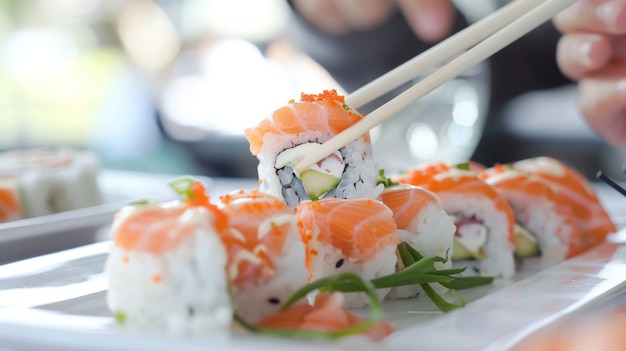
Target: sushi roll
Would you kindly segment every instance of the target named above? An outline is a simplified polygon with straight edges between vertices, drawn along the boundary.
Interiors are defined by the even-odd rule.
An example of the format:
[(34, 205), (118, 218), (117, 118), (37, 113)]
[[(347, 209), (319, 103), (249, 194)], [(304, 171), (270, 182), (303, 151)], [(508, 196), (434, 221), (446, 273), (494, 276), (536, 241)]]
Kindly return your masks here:
[[(371, 279), (387, 275), (395, 272), (397, 260), (396, 249), (400, 241), (396, 233), (397, 227), (390, 209), (378, 200), (372, 199), (325, 199), (317, 201), (304, 201), (295, 209), (301, 237), (305, 245), (306, 266), (309, 273), (309, 281), (345, 272), (357, 273), (365, 279)], [(357, 308), (366, 306), (370, 301), (364, 293), (348, 293), (346, 304), (347, 308)], [(379, 299), (383, 300), (390, 289), (377, 289)]]
[(548, 267), (580, 253), (584, 248), (581, 232), (578, 227), (576, 214), (573, 210), (571, 200), (542, 179), (526, 172), (518, 170), (506, 165), (496, 165), (480, 173), (481, 178), (494, 187), (509, 203), (514, 210), (516, 222), (515, 239), (515, 256), (519, 259), (536, 256), (540, 267)]
[(13, 220), (19, 219), (23, 216), (21, 203), (19, 193), (19, 188), (16, 179), (7, 177), (3, 179), (0, 175), (0, 223)]
[(0, 178), (9, 179), (16, 183), (19, 189), (22, 212), (21, 217), (26, 218), (46, 215), (102, 204), (102, 195), (97, 180), (100, 169), (100, 165), (98, 157), (90, 151), (82, 151), (70, 148), (41, 148), (39, 149), (28, 149), (11, 151), (0, 154)]
[(291, 208), (295, 208), (301, 201), (335, 197), (344, 199), (369, 197), (374, 198), (381, 192), (383, 187), (377, 184), (378, 171), (372, 155), (372, 147), (369, 134), (364, 135), (349, 143), (308, 169), (298, 173), (294, 169), (294, 165), (305, 155), (318, 146), (363, 118), (364, 117), (344, 103), (344, 97), (333, 90), (317, 94), (302, 94), (300, 101), (292, 101), (286, 106), (280, 108), (253, 128), (246, 129), (245, 134), (250, 146), (250, 152), (259, 159), (258, 172), (261, 190), (285, 200)]
[[(380, 196), (380, 200), (393, 212), (393, 218), (398, 228), (397, 233), (400, 240), (407, 243), (424, 257), (436, 256), (452, 258), (453, 252), (453, 240), (456, 229), (454, 222), (445, 211), (438, 196), (425, 188), (408, 185), (400, 185), (386, 188)], [(393, 299), (398, 298), (406, 298), (415, 296), (422, 291), (420, 285), (411, 285), (393, 288), (387, 298)], [(452, 262), (450, 258), (447, 262), (437, 262), (434, 266), (438, 269), (444, 269), (451, 268)], [(440, 291), (448, 290), (436, 283), (435, 287)], [(401, 260), (398, 260), (398, 270), (402, 269)]]
[(150, 331), (163, 331), (173, 334), (209, 335), (225, 333), (230, 329), (233, 313), (226, 274), (227, 254), (221, 237), (228, 227), (227, 216), (207, 202), (194, 204), (175, 201), (175, 202), (132, 205), (124, 208), (117, 213), (112, 228), (113, 246), (107, 258), (105, 269), (109, 287), (106, 299), (108, 308), (113, 312), (120, 323), (129, 328)]
[[(399, 183), (425, 187), (439, 196), (443, 207), (447, 214), (453, 218), (456, 228), (452, 260), (460, 266), (467, 266), (480, 275), (491, 276), (503, 278), (511, 278), (515, 272), (515, 263), (514, 256), (515, 238), (514, 234), (515, 224), (514, 212), (506, 200), (490, 185), (479, 178), (477, 172), (470, 170), (468, 164), (452, 165), (442, 162), (437, 162), (408, 170), (402, 174), (391, 176), (392, 180)], [(470, 270), (463, 274), (471, 274)]]
[(526, 173), (543, 180), (556, 191), (569, 199), (581, 233), (584, 247), (590, 248), (604, 241), (607, 235), (616, 232), (617, 228), (598, 198), (591, 185), (582, 174), (560, 161), (550, 157), (537, 157), (522, 160), (512, 163), (512, 167)]
[(235, 307), (238, 313), (248, 322), (255, 323), (265, 317), (278, 313), (280, 306), (298, 289), (307, 283), (307, 273), (304, 257), (304, 245), (301, 241), (294, 212), (281, 200), (271, 195), (255, 190), (241, 190), (221, 197), (222, 211), (228, 216), (230, 225), (228, 238), (224, 240), (229, 254), (228, 270)]

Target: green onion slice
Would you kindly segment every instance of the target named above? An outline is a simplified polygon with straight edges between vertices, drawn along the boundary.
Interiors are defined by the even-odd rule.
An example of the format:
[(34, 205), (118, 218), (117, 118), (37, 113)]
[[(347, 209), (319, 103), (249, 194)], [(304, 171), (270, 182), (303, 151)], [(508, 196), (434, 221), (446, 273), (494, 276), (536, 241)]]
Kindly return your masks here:
[(389, 178), (385, 176), (385, 172), (384, 169), (379, 169), (377, 179), (377, 185), (379, 184), (383, 184), (385, 188), (386, 187), (389, 187), (394, 186), (400, 184), (396, 182), (394, 182)]
[(182, 200), (187, 201), (193, 199), (193, 194), (192, 190), (195, 182), (192, 178), (188, 177), (184, 177), (186, 178), (181, 178), (173, 181), (168, 184), (174, 191), (177, 194), (182, 197)]

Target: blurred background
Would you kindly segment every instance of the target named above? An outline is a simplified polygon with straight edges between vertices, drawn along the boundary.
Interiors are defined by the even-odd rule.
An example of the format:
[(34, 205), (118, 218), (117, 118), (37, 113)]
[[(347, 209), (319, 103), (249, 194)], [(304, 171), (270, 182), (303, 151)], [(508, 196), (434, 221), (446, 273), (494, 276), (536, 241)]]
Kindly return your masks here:
[[(0, 0), (0, 150), (42, 146), (67, 145), (92, 149), (101, 156), (105, 168), (171, 174), (187, 173), (220, 177), (256, 177), (256, 159), (249, 153), (242, 129), (252, 126), (302, 92), (315, 93), (334, 88), (345, 94), (428, 48), (428, 44), (397, 41), (408, 50), (383, 66), (357, 66), (349, 55), (337, 65), (328, 64), (343, 50), (352, 50), (349, 44), (374, 33), (360, 33), (333, 41), (324, 40), (293, 13), (287, 0)], [(487, 165), (541, 155), (555, 156), (570, 164), (592, 179), (599, 168), (618, 180), (626, 180), (621, 166), (626, 158), (624, 150), (614, 150), (587, 128), (577, 109), (575, 86), (559, 73), (553, 57), (559, 34), (548, 22), (485, 62), (445, 85), (373, 131), (375, 156), (383, 168), (393, 171), (425, 161), (440, 159), (462, 162), (470, 157)], [(459, 0), (460, 28), (483, 17), (502, 5), (502, 1)], [(394, 95), (396, 91), (360, 111), (365, 113)], [(356, 80), (347, 76), (348, 67), (359, 67)], [(371, 53), (391, 51), (366, 49)]]

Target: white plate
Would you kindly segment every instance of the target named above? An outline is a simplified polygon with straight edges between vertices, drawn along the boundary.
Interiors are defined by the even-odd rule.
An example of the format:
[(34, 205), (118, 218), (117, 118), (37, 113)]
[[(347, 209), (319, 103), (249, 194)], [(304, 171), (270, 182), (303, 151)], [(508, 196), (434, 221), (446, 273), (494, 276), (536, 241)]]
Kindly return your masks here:
[[(143, 199), (158, 200), (170, 199), (175, 197), (174, 193), (167, 188), (167, 183), (181, 176), (174, 175), (152, 174), (106, 170), (101, 172), (98, 180), (104, 199), (103, 204), (96, 206), (26, 219), (0, 223), (0, 264), (83, 245), (94, 242), (98, 234), (99, 229), (111, 223), (115, 212), (130, 202)], [(205, 184), (210, 189), (212, 183), (209, 178), (193, 176)]]
[[(106, 307), (106, 284), (103, 269), (110, 242), (100, 242), (0, 266), (0, 349), (47, 350), (250, 350), (274, 351), (287, 350), (343, 350), (347, 349), (376, 350), (416, 349), (423, 350), (503, 350), (543, 327), (611, 299), (626, 287), (626, 247), (619, 244), (620, 236), (626, 236), (626, 230), (622, 230), (613, 242), (607, 242), (582, 255), (541, 272), (537, 271), (529, 265), (522, 268), (512, 281), (497, 281), (491, 285), (460, 291), (468, 304), (465, 308), (449, 313), (441, 313), (424, 297), (408, 300), (384, 303), (384, 319), (392, 323), (398, 331), (379, 344), (364, 343), (362, 339), (349, 339), (333, 344), (269, 338), (245, 334), (218, 340), (184, 339), (125, 331), (114, 326), (113, 319)], [(254, 181), (226, 180), (213, 180), (212, 196), (218, 196), (231, 190), (253, 187)], [(623, 214), (624, 199), (603, 188), (600, 195), (614, 215)], [(156, 185), (161, 189), (165, 181), (161, 179)]]
[(612, 298), (626, 287), (626, 247), (616, 243), (605, 243), (580, 256), (536, 274), (529, 268), (524, 266), (513, 281), (498, 281), (494, 284), (461, 291), (468, 303), (465, 308), (448, 313), (441, 313), (424, 297), (408, 300), (384, 303), (384, 319), (391, 322), (398, 330), (380, 344), (365, 343), (362, 339), (349, 339), (333, 344), (269, 338), (239, 333), (234, 337), (219, 339), (184, 339), (122, 330), (115, 326), (105, 304), (106, 282), (102, 269), (111, 243), (107, 241), (0, 266), (0, 345), (19, 349), (76, 350), (249, 350), (279, 351), (297, 348), (301, 350), (341, 350), (357, 347), (364, 350), (504, 350), (536, 331), (566, 317)]

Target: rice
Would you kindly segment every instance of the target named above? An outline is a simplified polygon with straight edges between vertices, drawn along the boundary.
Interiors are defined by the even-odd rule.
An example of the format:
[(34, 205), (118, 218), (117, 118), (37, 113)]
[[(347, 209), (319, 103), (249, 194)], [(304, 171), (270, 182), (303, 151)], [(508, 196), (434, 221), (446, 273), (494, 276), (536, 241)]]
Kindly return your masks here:
[[(261, 225), (279, 225), (288, 221), (293, 221), (294, 231), (287, 236), (280, 255), (271, 257), (273, 266), (272, 274), (268, 276), (260, 275), (240, 282), (236, 280), (232, 287), (233, 297), (237, 312), (248, 322), (255, 323), (264, 318), (279, 312), (279, 307), (298, 289), (306, 284), (307, 272), (305, 265), (304, 246), (296, 229), (295, 214), (286, 218), (272, 218)], [(264, 231), (260, 228), (259, 232)]]
[(508, 220), (506, 214), (497, 210), (492, 200), (488, 198), (468, 196), (463, 194), (451, 193), (440, 195), (445, 208), (446, 212), (453, 215), (459, 214), (462, 218), (469, 218), (473, 217), (480, 221), (488, 230), (487, 239), (484, 247), (486, 256), (483, 260), (464, 260), (460, 262), (456, 262), (458, 266), (467, 266), (472, 267), (465, 272), (470, 275), (472, 270), (482, 275), (493, 276), (505, 278), (511, 278), (515, 272), (515, 263), (513, 253), (514, 247), (508, 240)]
[[(311, 266), (311, 275), (314, 280), (346, 272), (351, 272), (356, 273), (365, 279), (373, 279), (394, 273), (397, 261), (396, 252), (396, 245), (390, 245), (380, 250), (374, 258), (370, 260), (364, 261), (348, 258), (337, 248), (328, 244), (317, 243), (316, 247), (319, 254), (315, 256)], [(371, 299), (364, 293), (346, 293), (346, 308), (361, 308), (369, 305)], [(382, 301), (391, 289), (377, 289), (376, 292), (379, 301)]]
[[(302, 201), (310, 199), (305, 190), (301, 181), (294, 176), (291, 166), (279, 169), (275, 168), (276, 160), (279, 154), (285, 150), (308, 142), (323, 143), (331, 137), (315, 131), (310, 131), (286, 137), (268, 133), (264, 135), (264, 143), (257, 157), (259, 161), (257, 169), (260, 182), (260, 190), (273, 195), (282, 199), (292, 208)], [(367, 142), (365, 136), (349, 143), (340, 150), (345, 166), (340, 182), (336, 187), (323, 196), (323, 198), (337, 197), (346, 199), (355, 198), (375, 198), (383, 191), (383, 185), (377, 185), (378, 173), (378, 167), (373, 159), (371, 143)]]
[[(438, 270), (452, 268), (452, 262), (451, 258), (453, 254), (453, 238), (456, 228), (453, 222), (443, 210), (436, 205), (431, 203), (426, 206), (413, 220), (409, 230), (398, 230), (397, 233), (401, 241), (405, 242), (425, 257), (439, 256), (440, 257), (448, 258), (447, 262), (436, 262), (434, 267)], [(408, 298), (413, 297), (423, 292), (423, 289), (418, 285), (394, 287), (389, 294), (387, 299)], [(438, 292), (442, 293), (448, 289), (439, 284), (430, 285)]]
[(194, 207), (185, 211), (181, 218), (181, 222), (198, 224), (174, 249), (161, 254), (134, 250), (127, 250), (114, 246), (111, 250), (106, 262), (105, 270), (109, 284), (107, 296), (107, 304), (110, 310), (123, 320), (125, 326), (138, 330), (163, 330), (173, 334), (188, 334), (201, 335), (222, 334), (228, 331), (232, 320), (232, 308), (229, 296), (225, 268), (227, 258), (225, 249), (218, 235), (212, 228), (210, 215), (204, 208)]

